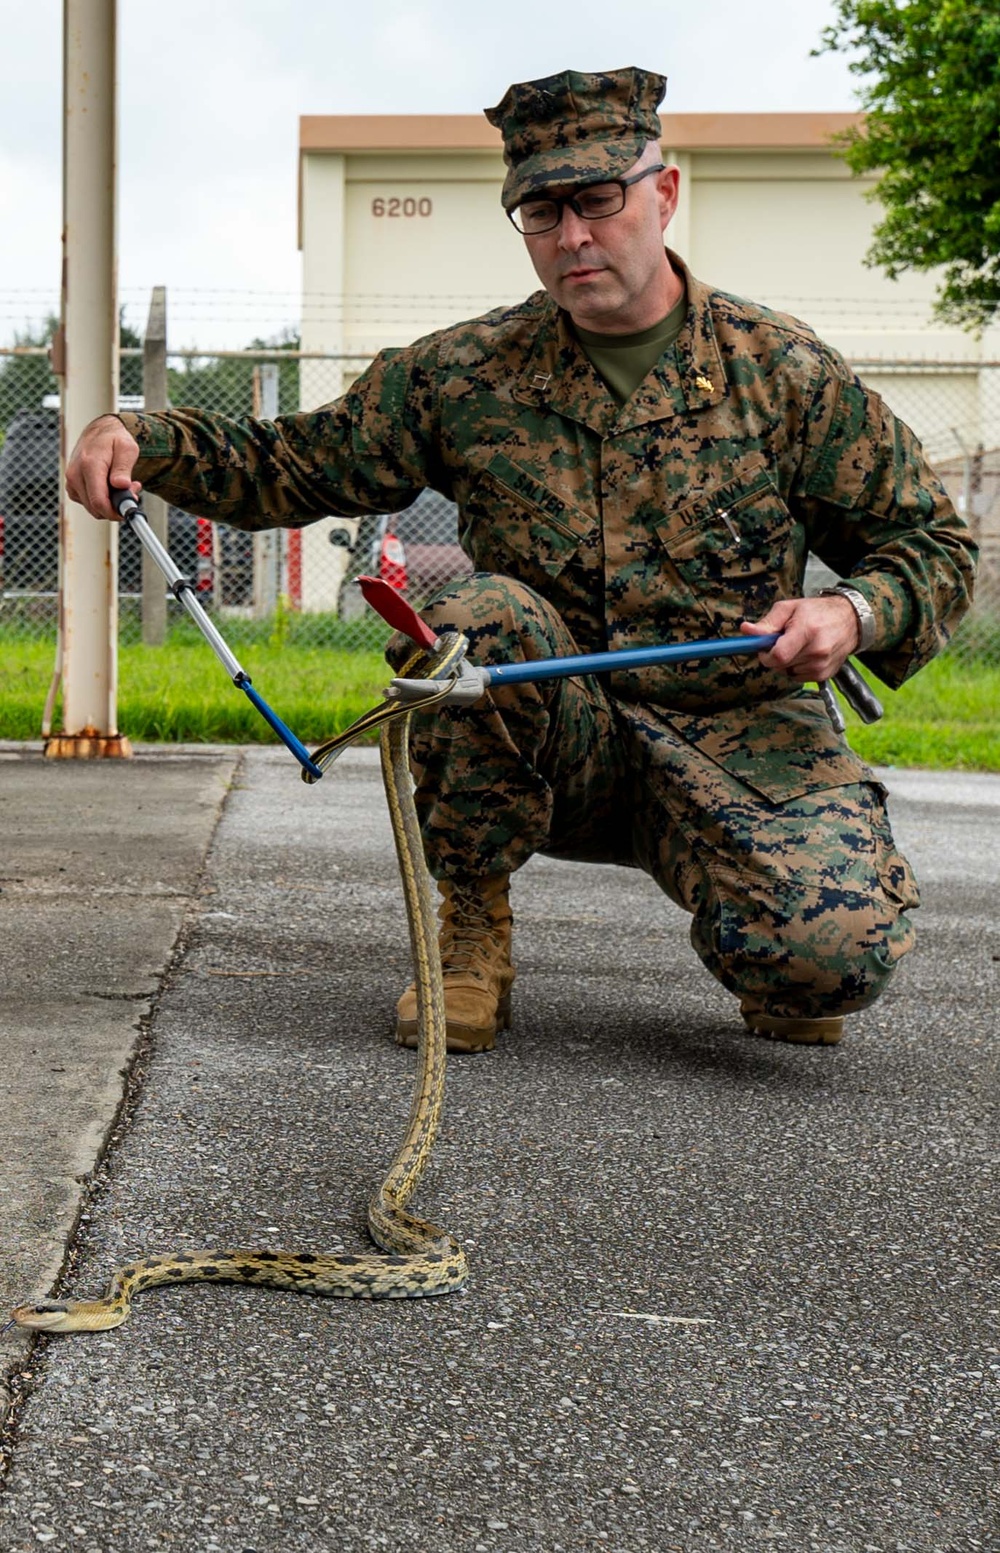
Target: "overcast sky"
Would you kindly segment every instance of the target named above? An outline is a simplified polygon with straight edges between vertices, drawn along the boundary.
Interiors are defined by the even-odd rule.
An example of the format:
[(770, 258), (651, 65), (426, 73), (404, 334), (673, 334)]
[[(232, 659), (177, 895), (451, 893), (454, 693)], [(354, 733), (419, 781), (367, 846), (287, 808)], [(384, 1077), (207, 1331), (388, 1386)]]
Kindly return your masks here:
[[(295, 237), (299, 114), (477, 112), (499, 100), (509, 83), (569, 68), (588, 70), (639, 64), (670, 78), (664, 111), (854, 110), (854, 84), (841, 54), (809, 58), (835, 8), (830, 0), (593, 0), (368, 0), (119, 0), (120, 164), (119, 212), (121, 296), (133, 324), (143, 325), (150, 286), (169, 287), (171, 344), (238, 345), (296, 323), (300, 267)], [(57, 303), (60, 256), (61, 0), (1, 0), (3, 81), (0, 97), (0, 344)]]

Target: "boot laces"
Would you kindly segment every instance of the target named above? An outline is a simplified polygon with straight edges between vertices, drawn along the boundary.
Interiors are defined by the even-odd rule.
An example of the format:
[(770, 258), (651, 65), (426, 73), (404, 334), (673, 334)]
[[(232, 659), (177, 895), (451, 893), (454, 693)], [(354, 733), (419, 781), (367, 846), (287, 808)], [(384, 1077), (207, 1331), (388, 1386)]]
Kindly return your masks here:
[(442, 924), (440, 946), (446, 972), (465, 971), (488, 976), (503, 955), (503, 941), (500, 924), (494, 914), (494, 903), (485, 899), (477, 888), (452, 887), (450, 909)]

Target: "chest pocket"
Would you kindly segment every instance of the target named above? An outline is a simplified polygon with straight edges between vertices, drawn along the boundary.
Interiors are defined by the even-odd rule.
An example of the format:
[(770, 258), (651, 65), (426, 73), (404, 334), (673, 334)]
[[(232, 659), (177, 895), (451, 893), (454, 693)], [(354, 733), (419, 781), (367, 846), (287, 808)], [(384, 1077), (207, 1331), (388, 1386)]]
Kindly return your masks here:
[(476, 479), (463, 508), (463, 545), (479, 570), (502, 572), (536, 586), (561, 575), (577, 558), (581, 547), (592, 541), (597, 527), (595, 518), (584, 513), (503, 454), (496, 454)]
[(745, 618), (759, 618), (778, 598), (794, 596), (801, 591), (805, 554), (805, 535), (785, 506), (768, 468), (763, 467), (702, 493), (655, 524), (659, 540), (706, 615), (720, 626), (727, 626)]

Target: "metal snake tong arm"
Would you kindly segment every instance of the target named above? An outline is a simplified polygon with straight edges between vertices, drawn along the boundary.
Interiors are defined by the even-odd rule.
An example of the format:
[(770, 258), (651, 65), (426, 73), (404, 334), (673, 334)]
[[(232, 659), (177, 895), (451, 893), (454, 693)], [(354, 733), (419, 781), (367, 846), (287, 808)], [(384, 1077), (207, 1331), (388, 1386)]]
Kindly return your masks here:
[(237, 687), (242, 690), (303, 768), (311, 781), (318, 780), (323, 774), (322, 769), (316, 765), (306, 747), (278, 716), (254, 687), (251, 680), (198, 600), (193, 584), (182, 573), (150, 527), (139, 503), (129, 490), (108, 489), (112, 504), (165, 577), (171, 591), (190, 616)]

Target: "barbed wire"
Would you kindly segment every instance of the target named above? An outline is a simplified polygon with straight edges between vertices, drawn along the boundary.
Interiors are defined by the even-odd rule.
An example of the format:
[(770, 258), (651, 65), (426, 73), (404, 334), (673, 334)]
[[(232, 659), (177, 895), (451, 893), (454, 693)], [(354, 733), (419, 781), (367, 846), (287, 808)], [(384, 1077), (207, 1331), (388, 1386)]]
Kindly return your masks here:
[[(262, 291), (178, 287), (168, 289), (171, 319), (185, 321), (209, 311), (228, 320), (254, 322), (261, 312), (280, 313), (293, 321), (309, 315), (319, 318), (460, 308), (469, 312), (518, 303), (521, 294), (490, 292), (429, 292), (353, 293), (347, 297), (338, 292)], [(904, 319), (936, 332), (950, 329), (934, 317), (930, 303), (912, 298), (776, 294), (762, 298), (767, 305), (779, 311), (856, 319)], [(26, 313), (59, 313), (59, 295), (50, 288), (0, 288), (0, 317), (11, 319)], [(148, 303), (149, 288), (121, 288), (118, 299), (126, 308)]]

